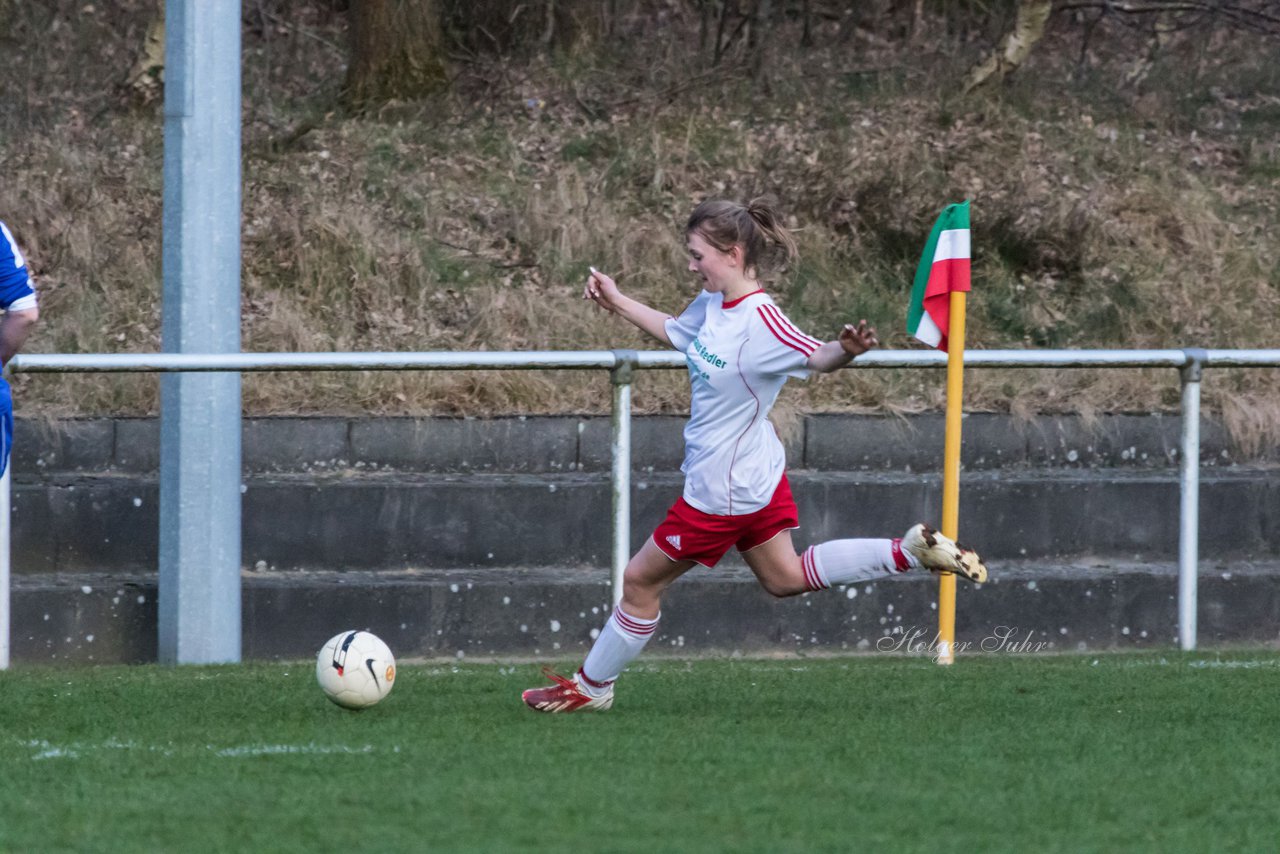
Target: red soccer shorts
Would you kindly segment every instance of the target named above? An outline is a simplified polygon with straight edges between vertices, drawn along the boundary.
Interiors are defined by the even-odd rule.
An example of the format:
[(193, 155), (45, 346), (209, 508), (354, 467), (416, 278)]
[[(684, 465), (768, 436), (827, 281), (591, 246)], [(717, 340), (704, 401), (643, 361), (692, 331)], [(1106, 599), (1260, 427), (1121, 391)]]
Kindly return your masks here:
[(707, 567), (713, 567), (733, 545), (740, 551), (747, 551), (768, 541), (783, 531), (799, 528), (798, 513), (785, 472), (769, 503), (764, 507), (751, 513), (731, 516), (707, 514), (689, 505), (682, 497), (673, 504), (664, 520), (654, 532), (653, 539), (658, 548), (672, 560), (691, 560)]

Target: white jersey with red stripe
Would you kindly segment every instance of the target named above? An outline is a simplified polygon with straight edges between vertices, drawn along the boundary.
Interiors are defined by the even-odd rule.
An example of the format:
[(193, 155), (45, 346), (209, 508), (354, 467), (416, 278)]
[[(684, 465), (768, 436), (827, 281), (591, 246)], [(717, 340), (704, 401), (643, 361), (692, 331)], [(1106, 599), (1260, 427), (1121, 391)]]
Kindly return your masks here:
[(692, 389), (690, 419), (684, 431), (686, 449), (682, 470), (685, 475), (684, 500), (697, 509), (713, 515), (743, 515), (766, 507), (785, 470), (785, 452), (767, 416), (788, 377), (808, 378), (807, 358), (822, 343), (798, 330), (762, 290), (726, 303), (722, 294), (703, 291), (679, 316), (666, 320), (665, 329), (674, 347), (686, 353)]

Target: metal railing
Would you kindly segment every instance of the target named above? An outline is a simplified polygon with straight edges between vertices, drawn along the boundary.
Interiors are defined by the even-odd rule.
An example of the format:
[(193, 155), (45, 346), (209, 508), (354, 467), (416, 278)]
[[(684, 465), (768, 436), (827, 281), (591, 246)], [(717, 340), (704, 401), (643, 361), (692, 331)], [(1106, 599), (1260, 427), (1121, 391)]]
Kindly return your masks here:
[[(186, 354), (29, 354), (16, 356), (6, 368), (14, 373), (260, 372), (268, 371), (427, 370), (609, 370), (612, 384), (612, 577), (614, 602), (621, 598), (623, 572), (630, 556), (631, 430), (631, 389), (637, 370), (684, 368), (684, 354), (673, 351), (612, 350), (608, 351), (282, 353)], [(1280, 367), (1280, 349), (1219, 350), (1166, 349), (1158, 350), (969, 350), (965, 355), (966, 368), (1177, 368), (1181, 381), (1181, 408), (1178, 633), (1181, 649), (1195, 649), (1198, 563), (1200, 385), (1204, 368), (1245, 367)], [(0, 669), (9, 665), (10, 512), (9, 474), (0, 479)], [(938, 351), (894, 350), (871, 352), (858, 357), (851, 368), (945, 368), (947, 355)]]

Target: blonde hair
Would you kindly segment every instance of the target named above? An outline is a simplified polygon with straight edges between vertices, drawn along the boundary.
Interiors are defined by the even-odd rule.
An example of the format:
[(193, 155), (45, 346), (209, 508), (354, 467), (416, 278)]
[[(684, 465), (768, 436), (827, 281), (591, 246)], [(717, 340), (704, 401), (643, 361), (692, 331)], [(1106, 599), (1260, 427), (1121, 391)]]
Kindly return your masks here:
[(743, 263), (746, 270), (755, 269), (757, 278), (766, 278), (777, 273), (783, 267), (797, 258), (797, 247), (794, 239), (781, 223), (779, 215), (770, 200), (756, 197), (745, 205), (732, 200), (716, 199), (703, 201), (694, 209), (685, 227), (686, 237), (696, 232), (713, 247), (722, 252), (730, 252), (735, 245), (743, 247)]

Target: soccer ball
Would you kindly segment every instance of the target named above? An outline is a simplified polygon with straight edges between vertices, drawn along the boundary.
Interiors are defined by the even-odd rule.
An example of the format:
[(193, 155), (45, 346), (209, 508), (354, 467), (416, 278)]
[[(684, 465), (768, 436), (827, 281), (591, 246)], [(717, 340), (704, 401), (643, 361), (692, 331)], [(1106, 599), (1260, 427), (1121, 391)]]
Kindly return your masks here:
[(396, 669), (394, 657), (385, 643), (368, 631), (350, 630), (334, 636), (320, 650), (317, 657), (316, 674), (319, 685), (329, 699), (337, 705), (350, 709), (361, 709), (377, 703), (389, 693), (394, 684)]

